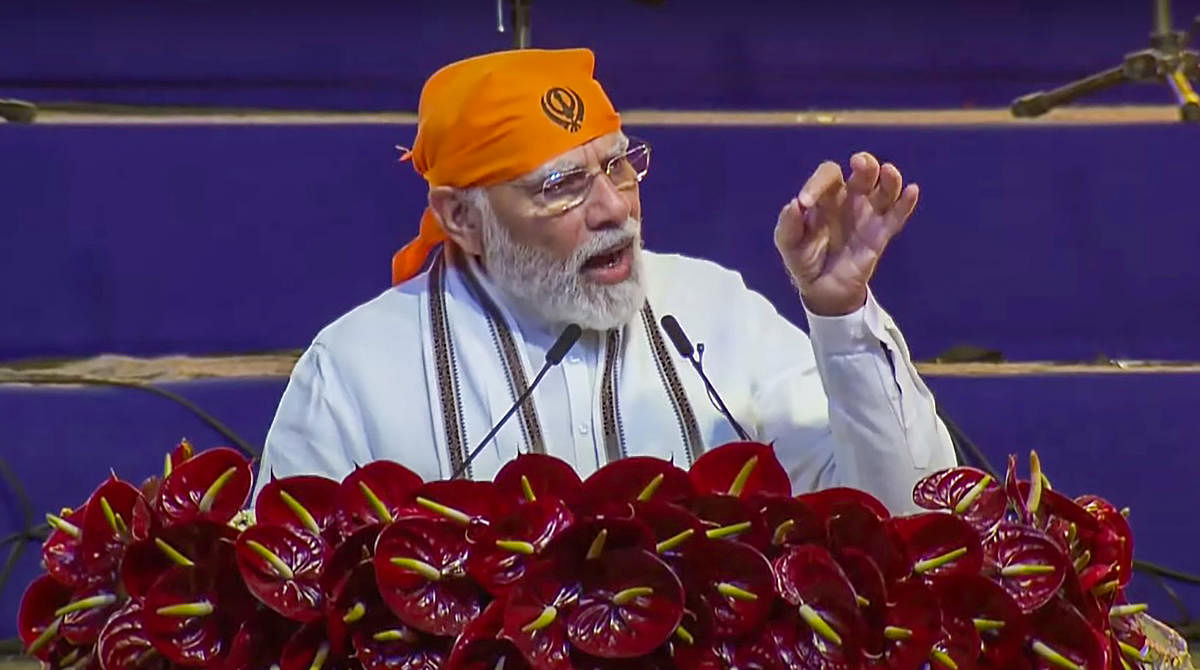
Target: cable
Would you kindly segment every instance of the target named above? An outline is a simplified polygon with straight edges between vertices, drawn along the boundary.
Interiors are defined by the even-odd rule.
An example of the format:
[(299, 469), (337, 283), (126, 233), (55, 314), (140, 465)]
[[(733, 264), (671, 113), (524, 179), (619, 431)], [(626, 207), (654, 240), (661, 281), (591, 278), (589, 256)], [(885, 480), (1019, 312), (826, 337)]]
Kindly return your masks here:
[[(244, 440), (222, 422), (183, 396), (150, 384), (98, 377), (34, 374), (0, 376), (0, 383), (21, 383), (43, 385), (75, 385), (108, 386), (142, 390), (170, 400), (182, 406), (250, 457), (257, 458), (262, 451)], [(4, 591), (28, 542), (42, 542), (48, 534), (50, 527), (43, 525), (34, 526), (34, 507), (23, 484), (4, 459), (0, 457), (0, 475), (17, 499), (21, 512), (23, 528), (0, 539), (0, 547), (12, 544), (5, 562), (0, 568), (0, 594)], [(0, 640), (0, 655), (23, 653), (23, 646), (19, 640)]]
[(75, 385), (110, 386), (142, 390), (173, 401), (187, 409), (208, 426), (228, 440), (249, 457), (256, 458), (261, 455), (261, 449), (251, 445), (222, 422), (187, 399), (171, 391), (146, 383), (94, 376), (26, 373), (0, 376), (0, 383), (23, 383), (39, 385)]

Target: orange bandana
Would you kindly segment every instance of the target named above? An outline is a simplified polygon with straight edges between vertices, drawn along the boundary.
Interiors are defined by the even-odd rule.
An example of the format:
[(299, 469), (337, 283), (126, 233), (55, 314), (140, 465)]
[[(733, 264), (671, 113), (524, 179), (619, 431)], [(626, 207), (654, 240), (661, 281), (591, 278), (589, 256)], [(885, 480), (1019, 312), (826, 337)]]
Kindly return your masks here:
[[(486, 54), (450, 64), (433, 74), (424, 85), (419, 103), (417, 135), (413, 149), (406, 156), (431, 186), (475, 187), (504, 183), (532, 171), (556, 156), (620, 128), (620, 117), (594, 76), (594, 54), (588, 49), (550, 50), (527, 49)], [(428, 207), (422, 216), (419, 235), (394, 255), (392, 265), (393, 285), (419, 274), (431, 251), (446, 238), (436, 217)]]

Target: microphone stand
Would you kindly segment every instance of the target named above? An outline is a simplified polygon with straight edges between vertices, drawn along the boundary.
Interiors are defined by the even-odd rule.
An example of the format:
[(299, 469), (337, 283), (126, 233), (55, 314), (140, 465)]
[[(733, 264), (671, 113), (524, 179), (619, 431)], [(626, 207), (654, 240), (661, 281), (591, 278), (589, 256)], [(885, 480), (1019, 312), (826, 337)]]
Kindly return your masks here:
[(1200, 100), (1190, 79), (1200, 83), (1200, 57), (1197, 52), (1186, 48), (1194, 34), (1200, 33), (1200, 16), (1195, 17), (1191, 29), (1185, 32), (1173, 29), (1169, 0), (1155, 0), (1155, 28), (1150, 37), (1150, 48), (1127, 54), (1122, 64), (1048, 91), (1039, 91), (1017, 98), (1011, 105), (1011, 113), (1017, 117), (1038, 117), (1056, 107), (1072, 102), (1087, 95), (1127, 82), (1164, 82), (1169, 86), (1179, 108), (1181, 121), (1200, 122)]

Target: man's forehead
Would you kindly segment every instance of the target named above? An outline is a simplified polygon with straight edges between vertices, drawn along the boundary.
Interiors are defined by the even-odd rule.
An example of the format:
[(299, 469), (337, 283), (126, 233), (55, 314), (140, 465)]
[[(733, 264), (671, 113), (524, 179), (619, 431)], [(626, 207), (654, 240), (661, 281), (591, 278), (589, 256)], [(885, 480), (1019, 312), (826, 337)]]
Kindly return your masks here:
[(538, 168), (519, 179), (519, 181), (540, 181), (553, 172), (566, 170), (581, 167), (586, 164), (587, 149), (591, 149), (602, 158), (622, 150), (628, 146), (628, 138), (620, 130), (596, 138), (586, 143), (561, 154), (551, 159)]

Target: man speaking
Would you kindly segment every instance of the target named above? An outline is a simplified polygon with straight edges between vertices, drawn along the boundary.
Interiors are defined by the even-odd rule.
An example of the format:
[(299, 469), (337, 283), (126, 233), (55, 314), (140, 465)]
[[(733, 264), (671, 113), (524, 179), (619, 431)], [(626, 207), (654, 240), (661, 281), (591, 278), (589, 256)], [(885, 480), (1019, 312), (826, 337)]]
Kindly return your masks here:
[[(954, 464), (953, 446), (896, 326), (867, 289), (879, 256), (914, 210), (919, 191), (894, 168), (863, 152), (851, 157), (849, 178), (837, 163), (823, 162), (782, 210), (774, 227), (774, 241), (808, 315), (808, 335), (785, 319), (734, 272), (703, 260), (642, 250), (640, 183), (650, 167), (651, 147), (623, 133), (619, 115), (593, 75), (594, 55), (586, 49), (508, 51), (453, 62), (431, 76), (421, 93), (416, 141), (408, 157), (430, 187), (419, 236), (393, 257), (393, 287), (323, 328), (296, 365), (267, 438), (258, 486), (275, 476), (311, 473), (341, 479), (357, 465), (384, 458), (400, 462), (428, 480), (448, 478), (459, 469), (484, 480), (521, 452), (545, 453), (565, 460), (584, 477), (607, 462), (634, 454), (668, 459), (685, 468), (705, 450), (740, 438), (709, 398), (703, 381), (672, 347), (660, 319), (672, 314), (691, 338), (705, 343), (704, 369), (737, 421), (754, 440), (773, 443), (798, 492), (839, 485), (866, 489), (896, 512), (912, 510), (911, 489), (919, 477)], [(472, 462), (468, 455), (530, 385), (555, 341), (570, 323), (583, 328), (582, 336)]]

